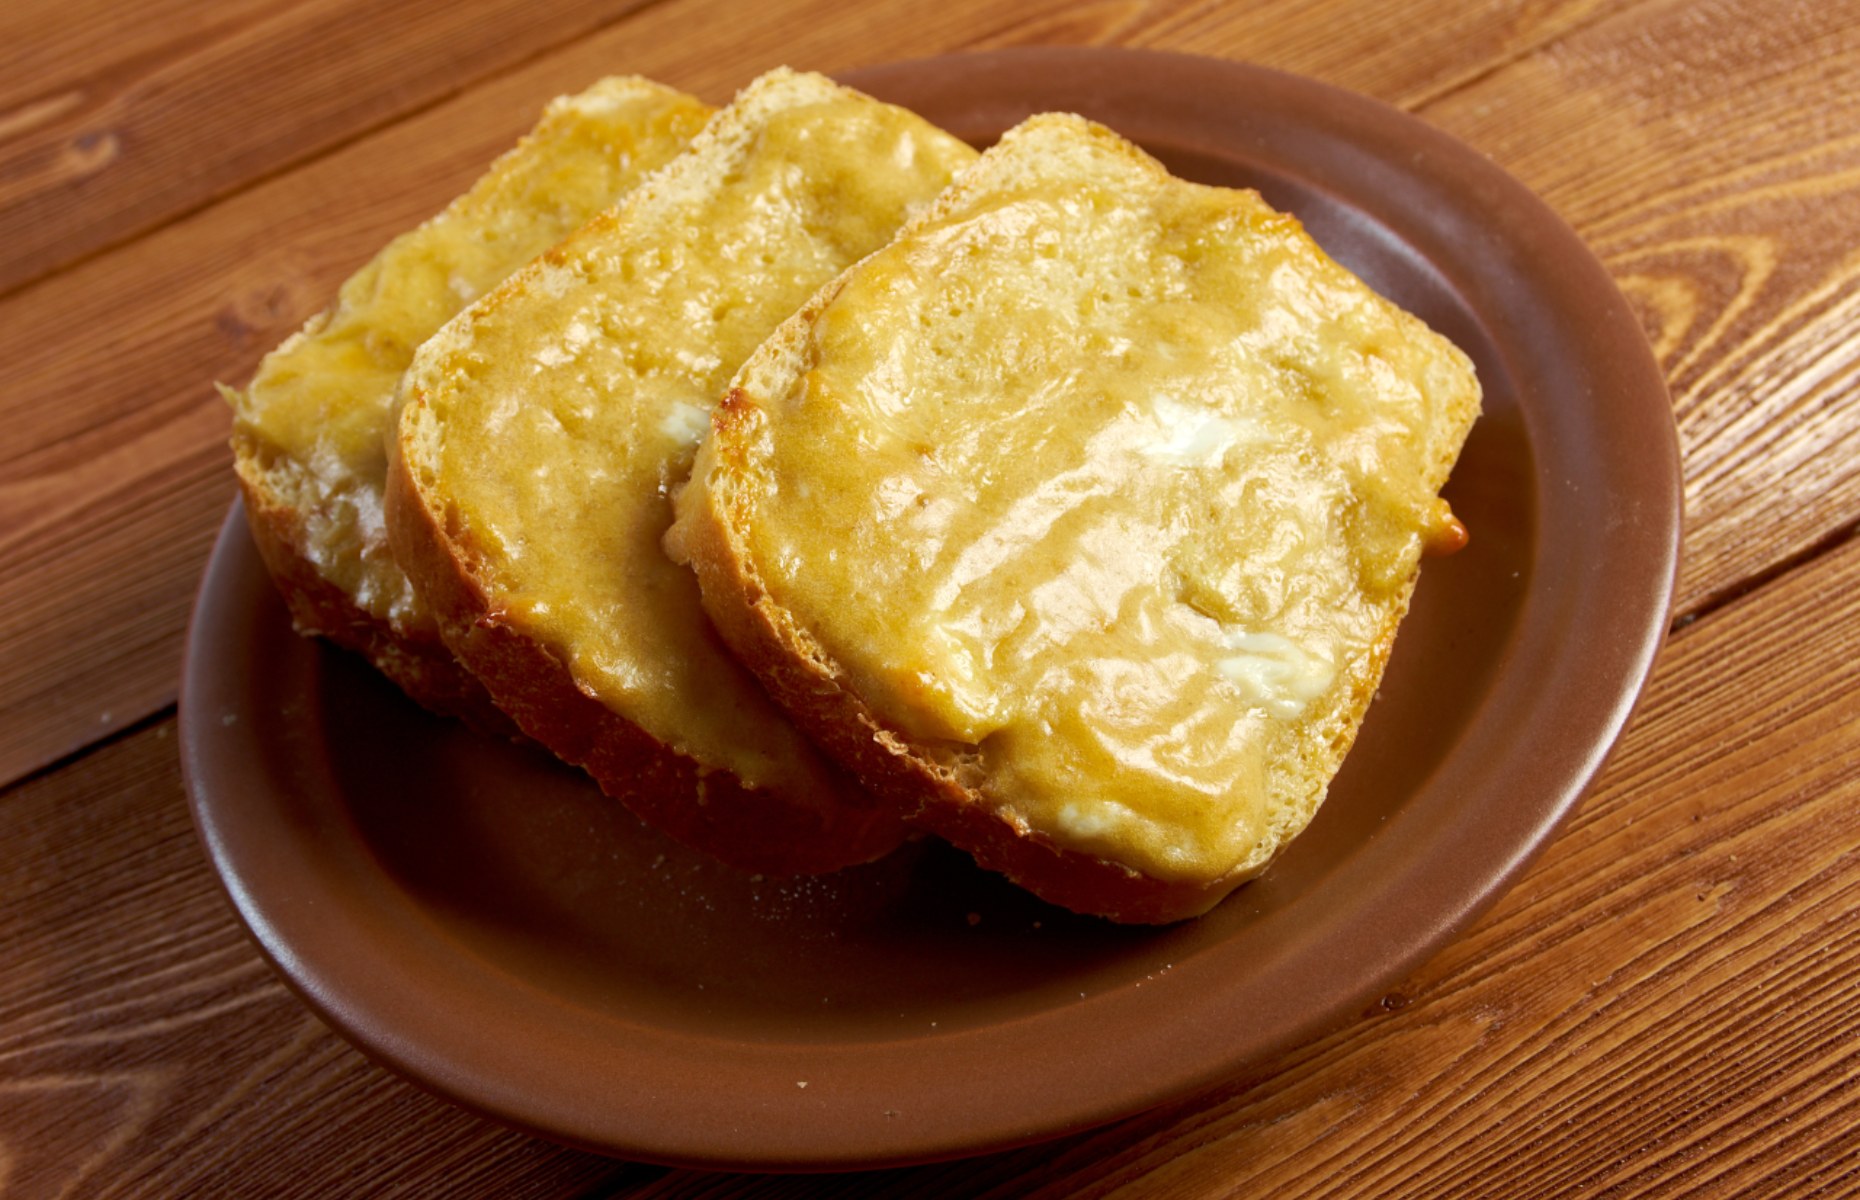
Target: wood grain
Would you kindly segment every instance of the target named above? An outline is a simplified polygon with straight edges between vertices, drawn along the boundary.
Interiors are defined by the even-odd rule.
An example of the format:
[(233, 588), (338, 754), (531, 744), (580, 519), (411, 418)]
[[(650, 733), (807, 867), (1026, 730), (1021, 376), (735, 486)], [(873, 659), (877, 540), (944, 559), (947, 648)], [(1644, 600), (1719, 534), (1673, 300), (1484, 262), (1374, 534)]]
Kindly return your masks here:
[(109, 80), (181, 54), (187, 46), (224, 35), (264, 14), (275, 14), (302, 0), (220, 0), (208, 6), (189, 0), (148, 0), (128, 11), (116, 0), (13, 0), (0, 13), (0, 142), (95, 104)]
[(647, 0), (561, 0), (540, 20), (527, 0), (406, 0), (389, 5), (366, 0), (303, 0), (254, 22), (204, 26), (189, 38), (90, 75), (77, 87), (13, 114), (14, 136), (0, 142), (0, 293), (194, 208), (244, 183), (310, 157), (614, 20)]
[[(1204, 0), (920, 0), (878, 8), (813, 0), (661, 0), (581, 37), (631, 1), (576, 0), (545, 21), (517, 1), (366, 8), (355, 1), (14, 0), (0, 18), (0, 281), (27, 279), (0, 306), (0, 782), (72, 757), (0, 792), (0, 1196), (330, 1195), (1017, 1197), (1847, 1196), (1860, 1194), (1860, 500), (1860, 250), (1860, 9), (1794, 0), (1526, 0), (1492, 5)], [(1597, 249), (1635, 304), (1671, 379), (1686, 458), (1691, 522), (1678, 632), (1602, 786), (1544, 858), (1488, 916), (1357, 1020), (1200, 1098), (1046, 1146), (912, 1170), (823, 1178), (738, 1177), (640, 1167), (567, 1151), (479, 1121), (375, 1068), (305, 1013), (242, 937), (187, 827), (168, 716), (190, 592), (227, 499), (225, 414), (206, 382), (238, 379), (382, 241), (456, 194), (550, 95), (614, 70), (642, 70), (717, 98), (772, 61), (829, 69), (963, 48), (1048, 41), (1142, 44), (1246, 58), (1319, 76), (1409, 107), (1488, 152), (1546, 196)], [(7, 227), (17, 204), (41, 215)]]
[(1853, 232), (1860, 227), (1860, 7), (1769, 5), (1754, 0), (1663, 0), (1600, 23), (1425, 109), (1424, 115), (1486, 150), (1555, 205), (1593, 245), (1640, 310), (1668, 376), (1679, 423), (1687, 478), (1688, 532), (1678, 608), (1692, 611), (1847, 532), (1860, 518), (1860, 257)]
[[(338, 282), (392, 235), (438, 209), (524, 128), (548, 97), (614, 70), (640, 71), (719, 99), (770, 63), (784, 59), (822, 69), (1042, 38), (1060, 30), (1080, 40), (1136, 39), (1193, 49), (1209, 40), (1221, 50), (1297, 70), (1313, 20), (1338, 29), (1324, 51), (1354, 44), (1365, 53), (1355, 75), (1345, 57), (1325, 60), (1337, 81), (1407, 100), (1403, 87), (1429, 72), (1425, 54), (1395, 63), (1379, 30), (1280, 7), (1254, 14), (1176, 3), (1076, 8), (1063, 0), (1044, 0), (1005, 11), (996, 0), (912, 4), (883, 12), (821, 0), (795, 0), (743, 10), (725, 0), (681, 0), (651, 8), (430, 109), (0, 300), (0, 418), (11, 431), (0, 451), (0, 780), (14, 779), (172, 701), (185, 618), (212, 534), (232, 492), (223, 445), (229, 419), (209, 383), (245, 380), (261, 354), (324, 303)], [(1591, 12), (1589, 4), (1455, 9), (1446, 23), (1466, 39), (1469, 50), (1430, 42), (1433, 75), (1490, 69)]]
[(0, 1193), (17, 1200), (58, 1195), (121, 1196), (434, 1195), (438, 1189), (461, 1195), (540, 1195), (659, 1173), (566, 1151), (478, 1120), (383, 1073), (319, 1024), (279, 982), (240, 931), (203, 858), (185, 813), (170, 717), (0, 797), (0, 945), (6, 948), (0, 1003)]
[(1593, 799), (1525, 881), (1466, 935), (1359, 1019), (1211, 1094), (1060, 1143), (938, 1166), (827, 1179), (725, 1176), (614, 1164), (501, 1131), (427, 1097), (362, 1060), (302, 1012), (238, 933), (186, 825), (168, 719), (0, 796), (0, 945), (7, 947), (0, 1011), (0, 1173), (12, 1195), (263, 1195), (285, 1188), (409, 1194), (700, 1196), (1004, 1196), (1651, 1197), (1693, 1191), (1745, 1197), (1842, 1194), (1860, 1180), (1860, 762), (1860, 667), (1848, 632), (1860, 625), (1860, 541), (1852, 542), (1677, 633), (1646, 703)]
[[(1316, 6), (1294, 0), (1238, 5), (1212, 0), (1127, 32), (1120, 42), (1281, 65), (1306, 75), (1377, 96), (1405, 108), (1419, 107), (1610, 15), (1628, 11), (1641, 0), (1568, 0), (1562, 3), (1449, 5), (1429, 9), (1422, 20), (1414, 9), (1397, 4)], [(1054, 40), (1073, 41), (1062, 28)]]

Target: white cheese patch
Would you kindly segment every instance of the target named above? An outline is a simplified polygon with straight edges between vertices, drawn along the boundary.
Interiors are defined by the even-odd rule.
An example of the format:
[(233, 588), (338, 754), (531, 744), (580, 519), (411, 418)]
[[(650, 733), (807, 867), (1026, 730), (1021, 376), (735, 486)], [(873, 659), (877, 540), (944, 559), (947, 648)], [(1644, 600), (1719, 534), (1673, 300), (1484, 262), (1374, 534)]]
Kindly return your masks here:
[(1273, 440), (1269, 430), (1251, 417), (1228, 416), (1190, 407), (1167, 397), (1158, 397), (1151, 410), (1159, 428), (1147, 440), (1138, 443), (1138, 452), (1147, 458), (1167, 465), (1189, 467), (1211, 467), (1217, 465), (1231, 448), (1241, 445), (1259, 445)]
[(558, 367), (574, 362), (595, 337), (595, 329), (579, 316), (567, 325), (559, 342), (541, 346), (535, 353), (534, 358), (539, 367)]
[(473, 302), (479, 294), (479, 289), (462, 271), (454, 270), (449, 274), (447, 283), (448, 289), (459, 304), (465, 306)]
[(679, 402), (674, 404), (661, 419), (658, 427), (661, 434), (685, 446), (694, 446), (698, 444), (709, 427), (710, 413), (700, 406)]
[[(1145, 827), (1155, 828), (1155, 821), (1142, 816), (1130, 806), (1105, 796), (1095, 796), (1082, 800), (1066, 800), (1049, 818), (1057, 835), (1087, 845), (1126, 844), (1133, 838), (1142, 837)], [(1195, 830), (1186, 826), (1174, 826), (1167, 833), (1171, 844), (1160, 851), (1166, 862), (1189, 863), (1203, 850), (1200, 838)]]
[(1074, 801), (1067, 801), (1056, 813), (1054, 819), (1062, 832), (1074, 838), (1087, 839), (1104, 834), (1112, 830), (1116, 824), (1103, 805), (1086, 808)]
[(535, 295), (550, 298), (560, 298), (581, 281), (581, 276), (571, 268), (539, 260), (528, 269), (527, 287)]
[(1053, 821), (1065, 835), (1083, 840), (1098, 839), (1114, 835), (1140, 821), (1136, 813), (1127, 805), (1106, 797), (1098, 796), (1085, 801), (1068, 800), (1053, 815)]
[(1234, 654), (1215, 660), (1215, 669), (1237, 687), (1248, 703), (1280, 719), (1289, 720), (1302, 716), (1310, 704), (1327, 692), (1335, 679), (1336, 667), (1327, 647), (1307, 647), (1281, 635), (1267, 632), (1252, 632), (1224, 626), (1222, 642)]
[(640, 95), (637, 89), (603, 88), (598, 86), (578, 94), (558, 97), (548, 105), (548, 115), (553, 116), (568, 110), (591, 116), (600, 116), (618, 112), (626, 102)]
[[(929, 630), (924, 640), (924, 649), (931, 663), (935, 688), (960, 715), (966, 726), (992, 727), (998, 699), (981, 675), (980, 652), (971, 639), (945, 626), (937, 626)], [(979, 741), (979, 732), (974, 728), (965, 728), (958, 736)]]

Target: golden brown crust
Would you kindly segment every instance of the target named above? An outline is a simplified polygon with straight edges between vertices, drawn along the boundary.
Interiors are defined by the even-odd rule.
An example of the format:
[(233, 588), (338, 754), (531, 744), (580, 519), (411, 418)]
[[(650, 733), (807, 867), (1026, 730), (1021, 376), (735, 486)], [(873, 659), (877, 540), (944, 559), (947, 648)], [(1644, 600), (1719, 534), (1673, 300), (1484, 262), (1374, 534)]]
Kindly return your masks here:
[(455, 543), (396, 452), (389, 466), (386, 506), (390, 546), (417, 591), (437, 614), (443, 639), (459, 660), (479, 678), (524, 732), (563, 759), (583, 768), (610, 794), (643, 819), (686, 844), (743, 869), (774, 874), (819, 873), (879, 858), (902, 842), (905, 830), (892, 811), (869, 796), (848, 776), (830, 805), (747, 786), (727, 771), (706, 771), (579, 688), (565, 663), (489, 605), (469, 566), (469, 550)]
[(250, 529), (260, 555), (289, 608), (296, 630), (305, 636), (319, 636), (363, 656), (419, 704), (438, 715), (458, 719), (486, 735), (521, 738), (516, 725), (494, 703), (483, 685), (471, 675), (439, 640), (407, 636), (356, 604), (348, 593), (324, 577), (298, 549), (306, 540), (297, 510), (279, 501), (240, 457), (236, 465)]

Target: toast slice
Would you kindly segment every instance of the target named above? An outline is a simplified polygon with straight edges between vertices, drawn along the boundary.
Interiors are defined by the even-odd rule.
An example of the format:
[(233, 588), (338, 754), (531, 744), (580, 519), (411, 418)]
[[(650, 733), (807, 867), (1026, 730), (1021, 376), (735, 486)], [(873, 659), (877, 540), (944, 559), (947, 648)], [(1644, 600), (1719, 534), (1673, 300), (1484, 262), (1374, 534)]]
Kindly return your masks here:
[(407, 376), (387, 508), (392, 547), (438, 615), (444, 641), (524, 730), (671, 835), (749, 870), (815, 873), (878, 857), (903, 835), (897, 818), (811, 748), (727, 652), (704, 617), (694, 578), (665, 558), (659, 543), (671, 520), (670, 490), (683, 479), (714, 404), (741, 360), (823, 283), (889, 238), (913, 207), (927, 203), (976, 152), (913, 115), (812, 76), (781, 70), (758, 78), (656, 177), (462, 314), (420, 350)]
[(938, 833), (1053, 903), (1121, 921), (1159, 923), (1201, 914), (1260, 868), (1311, 819), (1372, 698), (1428, 543), (1447, 549), (1465, 536), (1438, 493), (1480, 408), (1475, 374), (1464, 354), (1344, 270), (1256, 194), (1184, 183), (1117, 135), (1074, 116), (1043, 115), (1018, 126), (890, 244), (825, 287), (744, 364), (680, 495), (667, 552), (695, 567), (712, 620), (800, 725), (919, 827)]
[(507, 731), (508, 724), (479, 685), (441, 645), (434, 620), (412, 591), (386, 545), (382, 503), (394, 391), (416, 348), (461, 308), (573, 230), (684, 148), (711, 112), (693, 97), (639, 78), (612, 78), (550, 104), (536, 128), (444, 212), (396, 239), (342, 285), (335, 303), (265, 357), (247, 390), (221, 389), (236, 411), (232, 444), (251, 531), (299, 629), (363, 653), (416, 700), (440, 713), (464, 717), (481, 728)]

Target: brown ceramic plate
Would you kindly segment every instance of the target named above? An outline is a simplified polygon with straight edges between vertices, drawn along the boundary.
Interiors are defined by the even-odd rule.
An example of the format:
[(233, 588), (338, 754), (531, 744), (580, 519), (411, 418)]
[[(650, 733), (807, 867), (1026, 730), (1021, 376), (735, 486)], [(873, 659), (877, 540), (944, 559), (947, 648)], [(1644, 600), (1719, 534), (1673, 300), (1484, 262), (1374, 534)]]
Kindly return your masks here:
[(1270, 870), (1203, 919), (1160, 931), (1120, 928), (1049, 909), (934, 844), (832, 878), (786, 882), (740, 877), (662, 840), (552, 761), (424, 716), (356, 660), (294, 636), (235, 510), (223, 530), (193, 618), (182, 709), (185, 760), (198, 828), (235, 904), (267, 956), (316, 1011), (371, 1055), (434, 1090), (507, 1122), (571, 1143), (653, 1162), (761, 1169), (841, 1168), (920, 1161), (1010, 1146), (1094, 1125), (1208, 1086), (1355, 1013), (1494, 901), (1570, 812), (1623, 726), (1662, 639), (1676, 566), (1680, 509), (1675, 434), (1661, 377), (1627, 306), (1585, 247), (1543, 204), (1476, 152), (1389, 107), (1305, 80), (1233, 63), (1135, 52), (1037, 49), (864, 69), (847, 79), (981, 142), (1035, 110), (1075, 109), (1130, 135), (1191, 179), (1257, 187), (1359, 274), (1451, 337), (1477, 361), (1487, 405), (1448, 491), (1474, 538), (1463, 555), (1429, 562), (1380, 697), (1321, 815)]

